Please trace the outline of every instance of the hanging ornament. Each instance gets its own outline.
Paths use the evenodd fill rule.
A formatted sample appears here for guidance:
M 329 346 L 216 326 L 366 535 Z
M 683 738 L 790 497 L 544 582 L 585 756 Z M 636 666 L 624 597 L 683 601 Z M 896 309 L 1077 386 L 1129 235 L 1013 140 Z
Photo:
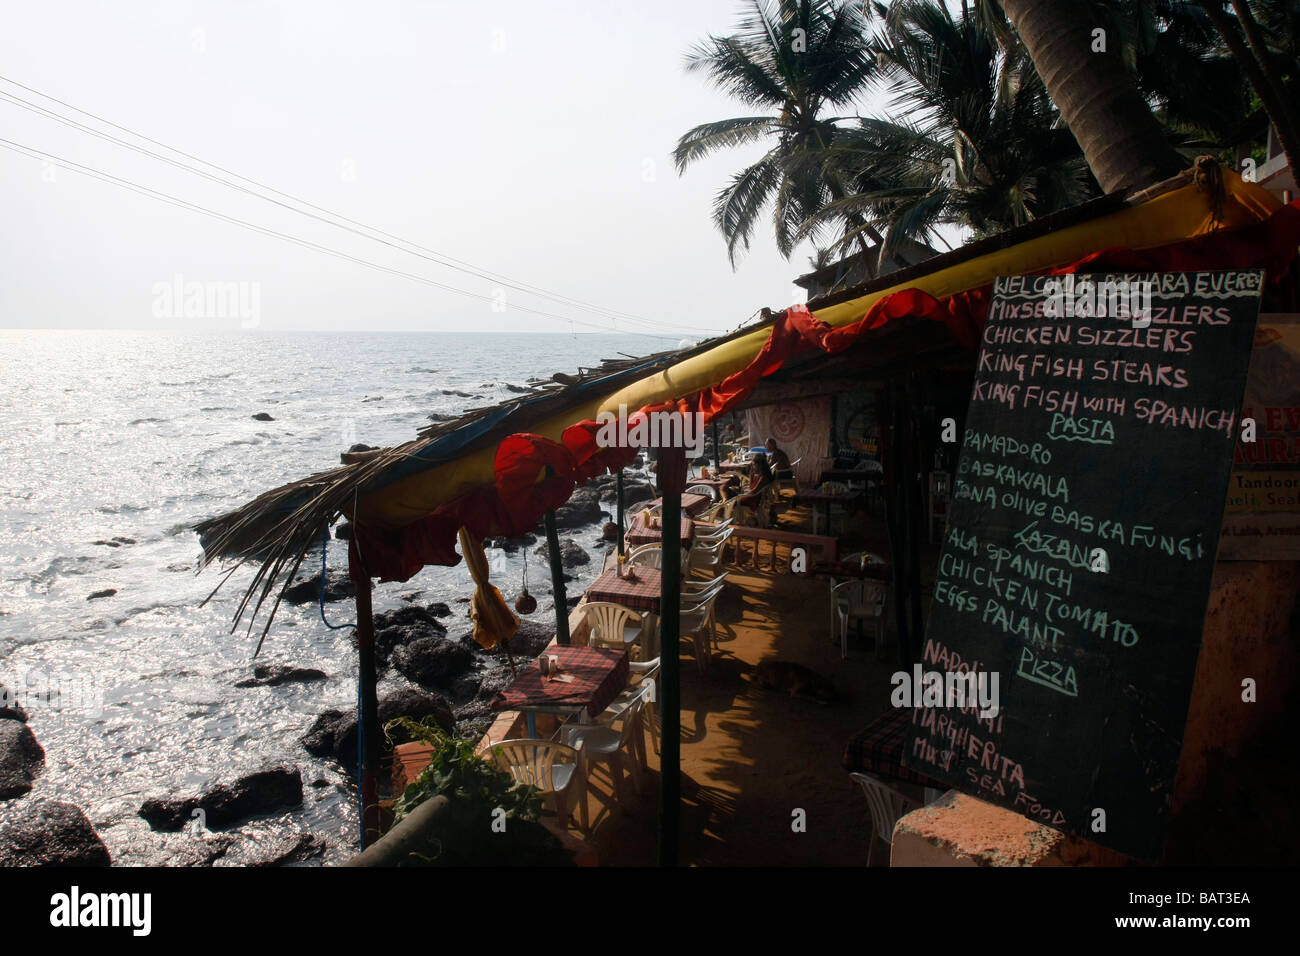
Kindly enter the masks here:
M 521 614 L 526 615 L 533 613 L 537 607 L 537 601 L 529 592 L 527 588 L 527 550 L 524 549 L 524 565 L 521 591 L 514 603 L 515 610 Z

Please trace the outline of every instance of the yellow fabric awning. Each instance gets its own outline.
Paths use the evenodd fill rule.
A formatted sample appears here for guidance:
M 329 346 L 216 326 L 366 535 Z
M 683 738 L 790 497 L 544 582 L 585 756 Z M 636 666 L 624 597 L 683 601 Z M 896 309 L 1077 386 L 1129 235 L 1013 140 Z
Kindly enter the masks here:
M 903 288 L 917 288 L 939 298 L 988 284 L 997 276 L 1031 273 L 1073 261 L 1105 247 L 1152 248 L 1222 228 L 1239 226 L 1265 219 L 1283 205 L 1264 188 L 1244 181 L 1231 171 L 1222 172 L 1225 197 L 1220 219 L 1215 220 L 1209 195 L 1189 184 L 1143 203 L 1061 229 L 1014 246 L 991 252 L 891 287 L 816 311 L 815 316 L 833 326 L 843 326 L 861 318 L 874 302 Z M 749 364 L 768 340 L 770 329 L 764 326 L 604 396 L 572 407 L 533 427 L 532 432 L 559 442 L 563 430 L 579 420 L 594 419 L 601 410 L 616 413 L 621 404 L 631 409 L 686 396 L 716 384 Z M 359 511 L 365 520 L 397 528 L 419 519 L 473 487 L 493 483 L 495 450 L 491 447 L 394 482 L 361 498 Z

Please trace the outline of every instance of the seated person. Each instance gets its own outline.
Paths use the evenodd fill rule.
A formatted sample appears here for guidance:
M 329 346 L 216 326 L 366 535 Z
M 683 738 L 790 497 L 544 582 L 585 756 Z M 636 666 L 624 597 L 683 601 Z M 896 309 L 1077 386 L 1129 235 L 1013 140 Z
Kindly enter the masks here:
M 790 460 L 787 454 L 778 448 L 774 439 L 769 437 L 765 443 L 766 454 L 770 461 L 770 467 L 776 479 L 793 479 L 793 473 Z
M 763 488 L 775 480 L 774 476 L 765 454 L 756 453 L 750 461 L 749 484 L 747 491 L 738 500 L 738 505 L 756 506 L 760 498 L 760 494 Z

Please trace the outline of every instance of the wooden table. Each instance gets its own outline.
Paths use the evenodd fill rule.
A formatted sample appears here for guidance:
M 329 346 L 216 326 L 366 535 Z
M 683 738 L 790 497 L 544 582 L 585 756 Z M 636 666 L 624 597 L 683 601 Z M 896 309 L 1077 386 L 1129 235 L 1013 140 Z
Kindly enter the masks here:
M 584 593 L 589 602 L 608 602 L 618 604 L 643 614 L 658 614 L 660 609 L 662 580 L 660 569 L 628 565 L 624 573 L 632 572 L 633 577 L 618 578 L 616 567 L 604 571 Z
M 830 481 L 848 483 L 862 483 L 879 480 L 883 473 L 882 471 L 872 470 L 844 469 L 829 469 L 822 472 L 819 479 L 819 484 Z
M 626 650 L 581 646 L 551 645 L 541 655 L 555 655 L 559 660 L 559 673 L 572 675 L 573 681 L 567 682 L 543 676 L 539 667 L 535 662 L 519 667 L 515 678 L 495 696 L 493 705 L 496 710 L 519 710 L 527 715 L 530 736 L 536 736 L 535 714 L 540 713 L 597 717 L 627 685 L 629 670 L 629 658 Z
M 843 768 L 849 772 L 864 772 L 892 778 L 927 787 L 947 790 L 949 786 L 903 766 L 902 759 L 913 712 L 913 708 L 891 708 L 848 741 L 842 760 Z
M 710 507 L 715 502 L 706 495 L 682 493 L 681 498 L 681 509 L 683 513 L 693 517 Z M 662 506 L 663 501 L 661 498 L 649 502 L 648 507 Z
M 728 473 L 743 474 L 748 472 L 751 466 L 747 463 L 737 462 L 722 462 L 716 467 L 719 471 Z
M 636 547 L 648 544 L 662 544 L 663 535 L 662 526 L 658 524 L 659 519 L 652 519 L 652 526 L 647 526 L 639 513 L 630 523 L 626 536 L 626 542 L 631 547 Z M 688 517 L 681 517 L 680 547 L 685 548 L 690 547 L 694 532 L 694 521 Z
M 848 508 L 865 498 L 864 491 L 836 492 L 814 491 L 801 491 L 797 493 L 794 500 L 796 504 L 823 505 L 828 534 L 831 529 L 831 506 L 836 503 Z

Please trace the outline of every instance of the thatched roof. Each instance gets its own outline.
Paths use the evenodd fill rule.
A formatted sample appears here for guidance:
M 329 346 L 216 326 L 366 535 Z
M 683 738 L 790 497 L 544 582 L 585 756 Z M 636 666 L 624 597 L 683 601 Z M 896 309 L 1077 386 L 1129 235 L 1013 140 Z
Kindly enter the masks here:
M 236 562 L 221 583 L 247 560 L 260 565 L 237 610 L 235 624 L 251 610 L 250 622 L 273 591 L 277 596 L 266 622 L 268 630 L 281 596 L 307 553 L 341 513 L 372 522 L 369 497 L 379 511 L 399 495 L 382 493 L 386 487 L 494 447 L 510 434 L 528 431 L 567 412 L 601 403 L 637 382 L 639 395 L 685 397 L 712 386 L 753 359 L 774 319 L 765 309 L 763 320 L 690 348 L 638 358 L 628 356 L 607 360 L 599 367 L 534 383 L 534 391 L 494 406 L 471 410 L 454 420 L 428 426 L 410 443 L 353 456 L 341 467 L 271 490 L 241 508 L 197 524 L 207 560 L 233 558 Z M 940 298 L 987 284 L 993 276 L 1033 271 L 1068 262 L 1109 245 L 1149 249 L 1210 229 L 1257 220 L 1279 205 L 1276 199 L 1228 172 L 1223 175 L 1233 197 L 1232 224 L 1220 219 L 1221 196 L 1207 196 L 1178 176 L 1127 205 L 1120 196 L 1105 198 L 810 303 L 819 318 L 835 327 L 857 320 L 875 302 L 894 291 L 910 287 Z M 413 509 L 434 508 L 458 490 L 437 484 L 444 475 L 435 475 L 434 491 L 419 496 Z M 491 474 L 480 469 L 472 480 L 491 482 Z
M 528 380 L 531 391 L 494 405 L 468 410 L 453 420 L 433 423 L 420 429 L 417 438 L 395 447 L 344 455 L 345 465 L 272 489 L 239 508 L 196 524 L 206 562 L 234 559 L 208 600 L 248 561 L 260 564 L 236 611 L 232 630 L 246 614 L 251 622 L 272 593 L 276 596 L 263 628 L 263 636 L 274 617 L 284 590 L 291 584 L 306 554 L 321 543 L 329 527 L 342 515 L 354 518 L 365 497 L 400 479 L 493 445 L 509 434 L 526 431 L 541 422 L 642 377 L 659 371 L 772 323 L 770 317 L 689 348 L 666 351 L 643 357 L 626 356 L 604 359 L 598 368 L 579 368 L 576 374 L 557 373 L 548 380 Z

